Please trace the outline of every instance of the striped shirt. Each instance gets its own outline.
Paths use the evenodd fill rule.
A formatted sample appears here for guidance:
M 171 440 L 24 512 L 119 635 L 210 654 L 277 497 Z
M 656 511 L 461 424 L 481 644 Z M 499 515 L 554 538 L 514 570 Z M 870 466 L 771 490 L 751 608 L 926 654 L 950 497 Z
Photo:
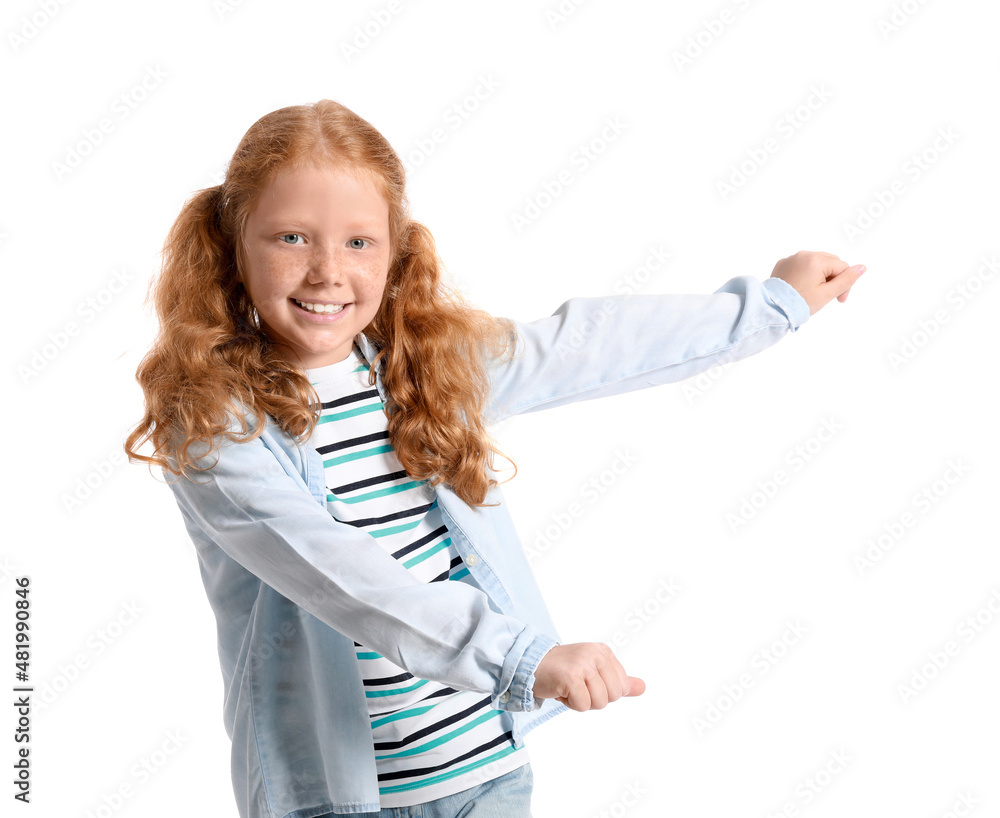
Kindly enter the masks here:
M 310 442 L 323 458 L 327 489 L 327 508 L 336 520 L 364 529 L 420 582 L 461 581 L 476 584 L 451 542 L 431 485 L 410 478 L 394 454 L 387 432 L 387 417 L 375 386 L 368 383 L 369 368 L 355 347 L 344 361 L 306 371 L 322 402 L 322 411 Z M 450 795 L 506 773 L 528 762 L 526 748 L 516 748 L 488 694 L 456 690 L 439 683 L 416 677 L 365 646 L 355 643 L 370 715 L 382 808 L 410 806 Z

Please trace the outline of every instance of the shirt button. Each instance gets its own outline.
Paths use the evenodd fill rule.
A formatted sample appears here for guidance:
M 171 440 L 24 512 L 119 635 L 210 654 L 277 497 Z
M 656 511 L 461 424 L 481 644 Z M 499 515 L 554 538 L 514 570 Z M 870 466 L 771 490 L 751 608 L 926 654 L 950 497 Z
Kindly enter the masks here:
M 480 559 L 474 554 L 470 554 L 465 560 L 468 566 L 472 566 L 476 565 Z
M 510 691 L 505 691 L 499 695 L 499 700 L 501 703 L 505 703 L 509 702 L 510 698 Z

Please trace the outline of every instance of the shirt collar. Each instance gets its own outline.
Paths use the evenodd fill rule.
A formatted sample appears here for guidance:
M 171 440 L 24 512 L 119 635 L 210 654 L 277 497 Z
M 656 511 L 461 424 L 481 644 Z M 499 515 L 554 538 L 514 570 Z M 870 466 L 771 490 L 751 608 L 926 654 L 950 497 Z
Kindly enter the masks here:
M 358 333 L 355 340 L 357 345 L 368 364 L 371 365 L 378 351 L 378 349 L 372 341 L 363 333 Z

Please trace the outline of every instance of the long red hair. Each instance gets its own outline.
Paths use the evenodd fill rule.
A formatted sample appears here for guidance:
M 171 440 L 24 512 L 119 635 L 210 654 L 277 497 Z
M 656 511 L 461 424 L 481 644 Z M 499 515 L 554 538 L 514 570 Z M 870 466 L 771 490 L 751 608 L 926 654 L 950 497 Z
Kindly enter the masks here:
M 391 261 L 380 310 L 364 332 L 379 349 L 370 378 L 380 364 L 389 401 L 387 406 L 389 438 L 402 465 L 412 477 L 449 485 L 469 505 L 482 505 L 488 490 L 498 482 L 489 476 L 497 449 L 481 420 L 488 394 L 487 360 L 513 349 L 513 323 L 472 307 L 442 280 L 442 266 L 429 230 L 408 216 L 404 169 L 394 149 L 372 125 L 341 104 L 322 99 L 318 103 L 283 108 L 263 116 L 245 134 L 232 157 L 223 184 L 199 191 L 187 201 L 164 241 L 162 269 L 151 284 L 150 294 L 160 326 L 158 336 L 135 373 L 145 395 L 145 414 L 124 442 L 130 460 L 159 465 L 175 475 L 204 470 L 195 463 L 215 450 L 223 435 L 235 440 L 251 440 L 263 432 L 263 423 L 236 433 L 229 428 L 228 413 L 266 415 L 303 444 L 319 418 L 319 399 L 304 372 L 262 328 L 240 275 L 245 266 L 243 231 L 260 195 L 279 171 L 306 163 L 339 167 L 368 174 L 388 204 Z M 189 450 L 196 441 L 208 446 L 194 459 Z M 137 451 L 148 440 L 153 444 L 152 457 Z

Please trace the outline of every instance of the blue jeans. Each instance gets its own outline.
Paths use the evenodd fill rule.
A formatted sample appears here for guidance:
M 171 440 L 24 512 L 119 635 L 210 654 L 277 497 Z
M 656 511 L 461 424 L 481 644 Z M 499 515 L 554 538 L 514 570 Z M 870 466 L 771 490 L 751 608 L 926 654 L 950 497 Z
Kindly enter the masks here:
M 385 808 L 376 813 L 353 813 L 345 815 L 328 814 L 317 818 L 531 818 L 530 803 L 533 779 L 529 762 L 517 769 L 475 787 L 432 801 L 407 807 Z

